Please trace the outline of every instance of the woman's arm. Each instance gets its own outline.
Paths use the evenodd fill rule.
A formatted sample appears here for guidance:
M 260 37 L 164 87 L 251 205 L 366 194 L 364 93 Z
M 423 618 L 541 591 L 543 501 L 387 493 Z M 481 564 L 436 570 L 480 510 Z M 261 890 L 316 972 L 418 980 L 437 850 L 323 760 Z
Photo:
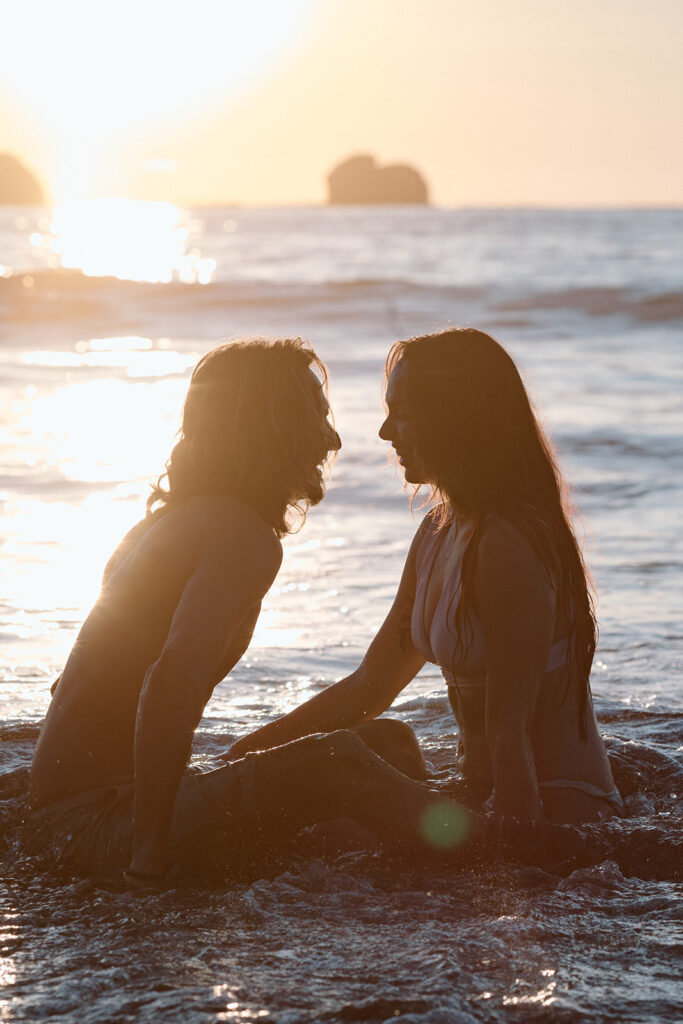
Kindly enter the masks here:
M 167 849 L 176 794 L 191 751 L 192 739 L 225 653 L 247 615 L 257 606 L 271 585 L 281 562 L 281 548 L 271 531 L 241 515 L 230 532 L 207 543 L 178 603 L 162 652 L 146 674 L 138 706 L 135 736 L 135 807 L 134 846 L 131 869 L 144 875 L 162 872 L 166 866 Z
M 237 741 L 230 749 L 228 758 L 240 758 L 250 751 L 265 749 L 317 732 L 328 732 L 342 728 L 350 728 L 379 715 L 391 705 L 398 694 L 414 677 L 426 661 L 412 644 L 410 626 L 416 583 L 415 559 L 422 532 L 420 527 L 412 543 L 393 605 L 357 670 L 329 687 L 283 717 L 262 727 Z
M 487 656 L 486 735 L 490 753 L 495 795 L 495 807 L 499 813 L 523 819 L 535 819 L 542 816 L 531 738 L 534 711 L 555 629 L 556 599 L 552 583 L 538 556 L 520 532 L 504 520 L 495 519 L 485 528 L 480 541 L 474 581 L 475 601 L 482 621 Z

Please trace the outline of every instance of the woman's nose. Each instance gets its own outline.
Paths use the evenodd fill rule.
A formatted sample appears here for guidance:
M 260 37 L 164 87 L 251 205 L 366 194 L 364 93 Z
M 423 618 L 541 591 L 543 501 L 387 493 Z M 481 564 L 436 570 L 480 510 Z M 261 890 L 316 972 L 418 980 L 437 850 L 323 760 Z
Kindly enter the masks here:
M 381 425 L 379 429 L 379 437 L 383 440 L 390 440 L 391 437 L 388 426 L 389 422 L 389 417 L 387 416 Z
M 340 436 L 336 430 L 334 430 L 332 435 L 332 439 L 331 450 L 337 451 L 341 450 L 342 446 L 342 442 Z

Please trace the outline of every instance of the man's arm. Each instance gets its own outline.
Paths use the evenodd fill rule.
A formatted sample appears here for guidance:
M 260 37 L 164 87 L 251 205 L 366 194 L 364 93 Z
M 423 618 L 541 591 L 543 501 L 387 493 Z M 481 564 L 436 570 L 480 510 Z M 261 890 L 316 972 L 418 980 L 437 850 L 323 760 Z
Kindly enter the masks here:
M 328 732 L 343 728 L 350 728 L 379 715 L 391 705 L 398 694 L 414 677 L 426 661 L 411 643 L 410 626 L 415 590 L 415 557 L 422 530 L 418 530 L 409 553 L 396 597 L 389 613 L 357 670 L 329 687 L 283 717 L 241 738 L 231 747 L 228 755 L 230 759 L 240 758 L 250 751 L 267 749 L 315 732 Z
M 244 521 L 237 522 L 231 536 L 207 547 L 182 593 L 163 650 L 146 675 L 138 707 L 135 737 L 135 811 L 134 846 L 131 871 L 146 875 L 162 873 L 166 867 L 167 848 L 177 790 L 191 751 L 192 739 L 209 695 L 209 689 L 221 664 L 225 652 L 247 614 L 259 603 L 275 577 L 281 561 L 281 549 L 273 534 L 246 515 Z
M 504 521 L 494 519 L 485 531 L 480 542 L 474 584 L 477 607 L 482 621 L 487 655 L 486 735 L 490 753 L 497 812 L 524 820 L 542 817 L 542 811 L 531 740 L 533 716 L 554 633 L 556 610 L 555 592 L 547 573 L 533 549 L 516 529 Z

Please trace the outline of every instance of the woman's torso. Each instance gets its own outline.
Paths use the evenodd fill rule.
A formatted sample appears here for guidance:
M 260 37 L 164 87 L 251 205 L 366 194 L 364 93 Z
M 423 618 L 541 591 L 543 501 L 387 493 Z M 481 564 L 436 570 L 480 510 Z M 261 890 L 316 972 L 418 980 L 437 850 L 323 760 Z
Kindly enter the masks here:
M 492 789 L 492 774 L 485 729 L 487 664 L 484 626 L 472 607 L 464 628 L 456 629 L 456 610 L 461 597 L 463 559 L 473 536 L 475 525 L 474 520 L 456 517 L 439 529 L 433 519 L 426 523 L 416 557 L 416 586 L 411 625 L 413 644 L 427 659 L 439 665 L 448 686 L 449 698 L 459 725 L 465 774 L 477 794 L 484 798 Z M 615 787 L 590 700 L 584 707 L 579 688 L 568 675 L 567 660 L 569 622 L 557 622 L 530 727 L 537 776 L 545 802 L 563 804 L 573 803 L 569 783 L 610 793 Z M 548 786 L 554 781 L 560 781 L 560 787 Z

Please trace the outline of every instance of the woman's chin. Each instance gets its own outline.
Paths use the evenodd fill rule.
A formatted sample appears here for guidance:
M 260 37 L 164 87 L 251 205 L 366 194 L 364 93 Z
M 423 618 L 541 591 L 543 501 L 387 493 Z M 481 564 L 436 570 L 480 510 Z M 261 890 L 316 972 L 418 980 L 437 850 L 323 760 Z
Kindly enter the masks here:
M 424 483 L 423 475 L 419 473 L 408 465 L 401 464 L 403 469 L 405 479 L 407 483 L 419 485 Z
M 418 488 L 425 487 L 430 488 L 435 486 L 432 478 L 427 473 L 408 469 L 407 472 L 404 468 L 404 477 L 407 484 Z

